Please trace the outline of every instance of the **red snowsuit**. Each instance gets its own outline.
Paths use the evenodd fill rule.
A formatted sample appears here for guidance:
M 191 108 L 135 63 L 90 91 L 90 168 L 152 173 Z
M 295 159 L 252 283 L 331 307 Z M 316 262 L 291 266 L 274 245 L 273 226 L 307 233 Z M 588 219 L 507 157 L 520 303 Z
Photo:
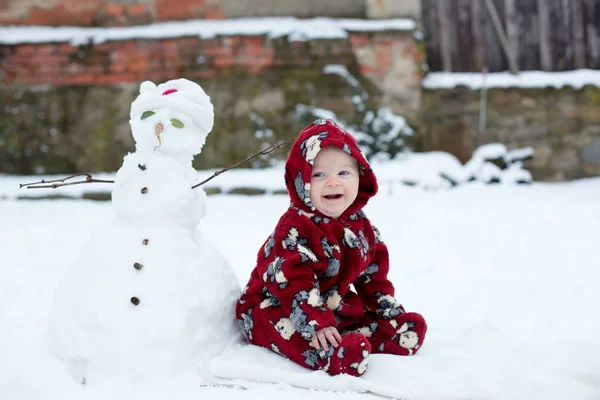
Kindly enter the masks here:
M 387 277 L 389 268 L 388 251 L 379 234 L 361 210 L 378 189 L 376 178 L 353 137 L 330 120 L 317 120 L 304 129 L 294 144 L 287 162 L 285 174 L 287 188 L 291 198 L 291 205 L 259 252 L 256 265 L 236 307 L 236 317 L 249 343 L 270 349 L 307 368 L 324 370 L 332 375 L 343 373 L 359 376 L 365 372 L 369 352 L 408 355 L 416 353 L 423 341 L 427 328 L 423 317 L 416 313 L 407 313 L 394 297 L 394 287 Z M 336 146 L 358 160 L 360 173 L 358 195 L 354 203 L 337 219 L 330 218 L 317 211 L 310 199 L 310 185 L 313 161 L 319 150 L 328 145 Z M 310 340 L 317 330 L 330 326 L 336 327 L 342 336 L 342 344 L 337 348 L 329 347 L 329 351 L 316 350 Z

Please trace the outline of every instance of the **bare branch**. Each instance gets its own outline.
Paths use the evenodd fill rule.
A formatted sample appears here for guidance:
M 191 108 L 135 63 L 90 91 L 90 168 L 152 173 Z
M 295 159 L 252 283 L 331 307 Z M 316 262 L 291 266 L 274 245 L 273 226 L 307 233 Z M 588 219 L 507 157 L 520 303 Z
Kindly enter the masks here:
M 101 180 L 93 178 L 90 174 L 75 174 L 62 179 L 50 180 L 49 181 L 43 180 L 37 182 L 22 184 L 20 184 L 20 188 L 25 187 L 29 189 L 44 188 L 50 188 L 55 189 L 62 186 L 74 185 L 78 184 L 89 183 L 114 183 L 114 180 Z M 68 180 L 85 175 L 86 179 L 81 181 L 67 182 Z
M 20 184 L 20 188 L 26 187 L 27 189 L 48 188 L 56 189 L 56 188 L 64 186 L 91 183 L 114 183 L 114 180 L 102 180 L 93 178 L 90 174 L 83 173 L 69 176 L 64 178 L 53 180 L 43 180 L 36 182 Z M 259 156 L 268 154 L 281 147 L 294 139 L 294 136 L 278 144 L 272 145 L 244 159 L 229 167 L 219 171 L 217 171 L 209 178 L 193 186 L 192 189 L 202 185 L 219 175 L 241 164 L 251 160 Z M 74 178 L 80 177 L 85 175 L 86 179 L 77 181 L 66 182 Z
M 197 184 L 191 187 L 192 189 L 202 185 L 206 183 L 214 178 L 230 169 L 234 168 L 243 163 L 251 160 L 255 158 L 260 155 L 264 155 L 268 154 L 277 149 L 281 147 L 294 139 L 296 139 L 292 137 L 278 144 L 270 146 L 244 159 L 229 167 L 215 172 L 212 176 Z

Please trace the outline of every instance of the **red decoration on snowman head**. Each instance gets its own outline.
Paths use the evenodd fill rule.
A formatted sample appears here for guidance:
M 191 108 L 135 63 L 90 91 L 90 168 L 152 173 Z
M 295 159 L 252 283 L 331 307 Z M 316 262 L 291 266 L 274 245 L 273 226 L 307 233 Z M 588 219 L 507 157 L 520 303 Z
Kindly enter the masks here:
M 169 94 L 174 93 L 178 91 L 177 89 L 168 89 L 170 90 L 166 90 L 165 93 L 164 91 L 162 95 L 164 96 Z

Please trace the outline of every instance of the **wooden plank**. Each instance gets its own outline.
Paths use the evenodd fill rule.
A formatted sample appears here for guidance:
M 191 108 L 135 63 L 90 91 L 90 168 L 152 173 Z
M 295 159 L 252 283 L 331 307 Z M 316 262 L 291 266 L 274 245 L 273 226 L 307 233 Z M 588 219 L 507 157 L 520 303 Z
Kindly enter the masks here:
M 518 40 L 519 44 L 519 49 L 518 53 L 519 61 L 519 66 L 521 70 L 540 70 L 539 33 L 539 24 L 537 10 L 536 0 L 522 0 L 516 3 L 516 11 L 519 28 Z
M 482 0 L 482 13 L 483 27 L 484 49 L 486 64 L 490 72 L 506 71 L 508 67 L 507 61 L 493 23 L 492 18 L 487 10 L 484 2 Z
M 587 59 L 586 67 L 593 69 L 600 69 L 600 5 L 598 0 L 585 0 L 584 5 L 584 12 L 586 45 Z
M 422 6 L 421 10 L 423 23 L 423 29 L 427 61 L 430 71 L 441 71 L 442 67 L 440 50 L 438 17 L 437 14 L 438 4 L 436 0 L 422 0 Z
M 515 59 L 511 51 L 510 45 L 503 27 L 501 18 L 495 5 L 493 0 L 485 0 L 487 10 L 491 17 L 496 34 L 501 44 L 504 55 L 508 61 L 510 71 L 514 74 L 518 73 L 518 68 L 515 63 Z
M 515 0 L 504 0 L 505 11 L 504 22 L 506 29 L 506 45 L 507 57 L 509 60 L 509 64 L 512 73 L 519 73 L 518 54 L 519 47 L 518 40 L 519 31 L 517 18 Z
M 460 53 L 464 51 L 458 39 L 458 12 L 457 10 L 458 0 L 444 0 L 445 3 L 449 3 L 449 41 L 451 52 L 452 62 L 451 60 L 452 67 L 452 71 L 455 72 L 461 71 L 461 66 Z
M 550 8 L 547 0 L 537 0 L 537 8 L 539 20 L 539 45 L 541 69 L 545 71 L 552 71 L 553 67 L 551 42 L 550 25 Z
M 571 8 L 572 16 L 571 20 L 573 43 L 573 51 L 574 69 L 580 69 L 585 68 L 586 64 L 584 33 L 583 8 L 582 0 L 571 0 Z
M 484 50 L 484 35 L 482 25 L 482 9 L 480 1 L 471 1 L 471 30 L 473 38 L 472 43 L 472 53 L 473 71 L 481 71 L 485 65 Z
M 573 68 L 573 50 L 571 34 L 571 13 L 570 0 L 558 0 L 560 1 L 550 2 L 550 18 L 552 30 L 551 34 L 553 57 L 553 71 L 565 71 Z
M 471 25 L 470 0 L 456 0 L 456 42 L 455 47 L 457 50 L 455 53 L 456 56 L 453 62 L 455 72 L 470 72 L 473 67 L 473 36 L 471 30 Z
M 442 67 L 443 71 L 450 72 L 452 71 L 452 56 L 451 39 L 450 16 L 450 2 L 446 0 L 439 0 L 437 4 L 438 6 L 438 14 L 440 29 L 439 34 L 441 49 Z

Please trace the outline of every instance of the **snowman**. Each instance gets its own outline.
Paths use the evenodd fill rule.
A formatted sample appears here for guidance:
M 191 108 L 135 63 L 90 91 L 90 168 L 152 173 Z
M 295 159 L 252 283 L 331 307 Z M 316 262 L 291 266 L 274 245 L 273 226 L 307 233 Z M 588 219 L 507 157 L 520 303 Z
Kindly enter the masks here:
M 192 165 L 192 158 L 200 152 L 213 125 L 213 104 L 199 85 L 184 79 L 177 79 L 158 85 L 148 81 L 141 84 L 140 93 L 131 106 L 130 123 L 137 150 L 127 155 L 116 176 L 112 199 L 115 216 L 95 232 L 76 260 L 66 272 L 57 288 L 49 316 L 47 343 L 77 381 L 84 383 L 109 379 L 146 380 L 178 374 L 193 366 L 205 370 L 213 357 L 221 353 L 227 344 L 240 335 L 235 320 L 234 305 L 240 294 L 240 286 L 227 260 L 196 227 L 205 213 L 206 195 L 201 188 L 191 188 L 199 179 Z

